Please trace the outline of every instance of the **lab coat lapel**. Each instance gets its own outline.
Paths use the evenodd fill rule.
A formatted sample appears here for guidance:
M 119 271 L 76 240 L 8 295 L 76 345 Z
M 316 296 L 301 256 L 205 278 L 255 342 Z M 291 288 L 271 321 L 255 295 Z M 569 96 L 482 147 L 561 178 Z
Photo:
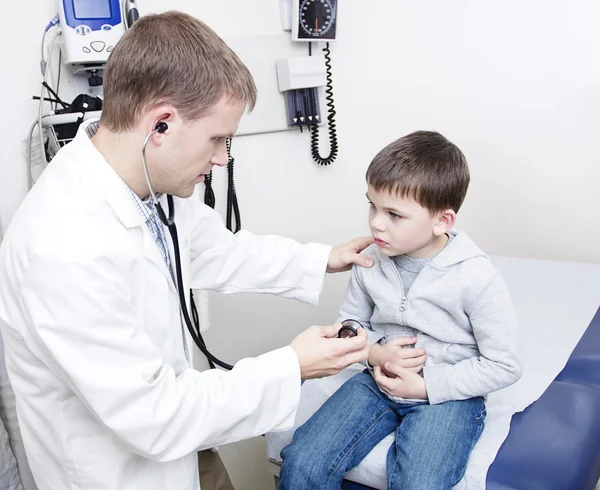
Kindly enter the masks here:
M 90 139 L 85 132 L 86 122 L 80 126 L 77 137 L 70 144 L 78 156 L 78 160 L 84 168 L 89 177 L 89 184 L 93 186 L 96 192 L 103 196 L 123 225 L 127 229 L 132 233 L 138 234 L 140 232 L 135 228 L 141 228 L 143 237 L 143 255 L 154 264 L 167 278 L 171 288 L 176 292 L 176 289 L 158 246 L 155 241 L 153 236 L 136 205 L 127 186 L 92 143 Z

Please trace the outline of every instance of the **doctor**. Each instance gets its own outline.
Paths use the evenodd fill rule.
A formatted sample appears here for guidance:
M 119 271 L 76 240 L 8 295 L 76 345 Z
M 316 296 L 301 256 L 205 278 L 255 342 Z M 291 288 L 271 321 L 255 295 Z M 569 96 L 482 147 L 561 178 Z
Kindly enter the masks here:
M 213 165 L 226 165 L 225 138 L 235 133 L 246 106 L 253 107 L 257 93 L 249 71 L 213 31 L 187 15 L 173 12 L 141 18 L 114 49 L 105 72 L 105 97 L 102 120 L 82 125 L 74 141 L 59 152 L 19 208 L 0 250 L 0 327 L 6 346 L 7 365 L 17 401 L 18 416 L 29 462 L 39 490 L 77 489 L 136 490 L 190 490 L 198 488 L 197 451 L 292 426 L 300 396 L 300 380 L 334 374 L 346 366 L 367 358 L 368 348 L 365 333 L 353 339 L 334 339 L 339 326 L 312 327 L 299 335 L 288 346 L 256 358 L 240 360 L 231 372 L 215 370 L 200 373 L 192 368 L 190 337 L 182 326 L 176 288 L 172 279 L 173 247 L 151 204 L 141 161 L 142 142 L 158 123 L 167 123 L 168 130 L 151 135 L 146 153 L 155 193 L 173 194 L 175 199 L 185 289 L 210 289 L 228 293 L 247 291 L 269 293 L 313 303 L 318 299 L 325 273 L 348 269 L 353 263 L 370 266 L 367 258 L 357 253 L 370 243 L 363 238 L 335 248 L 314 244 L 302 245 L 281 237 L 228 233 L 217 214 L 190 195 Z

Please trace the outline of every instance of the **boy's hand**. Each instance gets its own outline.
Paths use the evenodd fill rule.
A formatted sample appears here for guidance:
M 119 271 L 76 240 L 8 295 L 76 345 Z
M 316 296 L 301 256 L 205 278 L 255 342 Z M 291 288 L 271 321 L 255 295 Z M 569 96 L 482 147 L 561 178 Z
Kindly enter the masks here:
M 392 363 L 409 370 L 415 373 L 419 373 L 422 369 L 426 359 L 426 354 L 424 349 L 420 348 L 410 348 L 404 349 L 403 346 L 413 344 L 418 340 L 413 337 L 399 337 L 389 341 L 384 345 L 374 344 L 370 349 L 368 361 L 369 365 L 373 367 L 378 366 L 383 370 L 387 377 L 394 378 L 393 374 L 387 371 L 384 367 L 386 363 Z
M 386 372 L 392 373 L 393 378 L 388 377 L 378 365 L 374 369 L 374 378 L 376 382 L 384 391 L 393 396 L 412 399 L 428 399 L 426 387 L 425 383 L 422 377 L 416 373 L 391 363 L 386 363 L 384 366 Z
M 367 268 L 373 266 L 373 259 L 359 253 L 373 243 L 373 237 L 363 237 L 357 238 L 345 244 L 333 247 L 330 253 L 327 268 L 327 273 L 335 273 L 350 270 L 353 264 L 356 264 Z

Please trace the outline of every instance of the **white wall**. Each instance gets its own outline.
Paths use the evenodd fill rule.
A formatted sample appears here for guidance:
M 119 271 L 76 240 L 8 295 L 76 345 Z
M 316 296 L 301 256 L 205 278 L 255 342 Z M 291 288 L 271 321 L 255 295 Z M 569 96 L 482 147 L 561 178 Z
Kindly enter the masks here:
M 237 185 L 244 227 L 260 233 L 278 233 L 304 241 L 341 242 L 367 231 L 364 171 L 375 152 L 394 139 L 416 129 L 436 129 L 461 146 L 471 165 L 472 184 L 458 223 L 489 253 L 563 260 L 600 262 L 600 240 L 598 187 L 600 180 L 600 63 L 597 55 L 600 44 L 600 4 L 592 0 L 504 2 L 388 0 L 371 1 L 347 0 L 340 4 L 339 40 L 332 51 L 340 149 L 339 159 L 332 167 L 320 168 L 310 160 L 308 135 L 289 132 L 237 138 L 232 149 L 237 161 Z M 5 111 L 0 171 L 0 214 L 6 226 L 26 191 L 25 167 L 21 155 L 21 141 L 35 116 L 36 105 L 29 97 L 39 89 L 39 41 L 42 28 L 53 13 L 52 3 L 36 0 L 32 3 L 9 2 L 2 42 L 4 63 L 0 80 Z M 250 296 L 212 297 L 213 330 L 206 337 L 215 352 L 231 361 L 286 344 L 296 332 L 313 323 L 328 323 L 335 315 L 346 277 L 328 277 L 319 309 L 275 298 Z M 223 36 L 279 33 L 278 0 L 175 1 L 145 0 L 141 7 L 148 11 L 170 8 L 188 11 L 209 23 Z M 266 489 L 259 440 L 222 449 L 239 489 Z M 219 186 L 224 187 L 225 172 L 218 172 Z M 23 25 L 16 22 L 21 16 L 28 19 Z M 9 49 L 19 41 L 20 49 Z M 235 335 L 221 335 L 225 329 Z

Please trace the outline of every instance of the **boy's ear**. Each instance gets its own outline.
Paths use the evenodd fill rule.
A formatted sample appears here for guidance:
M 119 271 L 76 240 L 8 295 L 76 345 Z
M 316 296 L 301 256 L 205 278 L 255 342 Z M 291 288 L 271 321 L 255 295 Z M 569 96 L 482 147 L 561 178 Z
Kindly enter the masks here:
M 434 235 L 441 236 L 451 229 L 454 225 L 456 220 L 456 212 L 451 209 L 446 209 L 439 214 L 433 230 Z

